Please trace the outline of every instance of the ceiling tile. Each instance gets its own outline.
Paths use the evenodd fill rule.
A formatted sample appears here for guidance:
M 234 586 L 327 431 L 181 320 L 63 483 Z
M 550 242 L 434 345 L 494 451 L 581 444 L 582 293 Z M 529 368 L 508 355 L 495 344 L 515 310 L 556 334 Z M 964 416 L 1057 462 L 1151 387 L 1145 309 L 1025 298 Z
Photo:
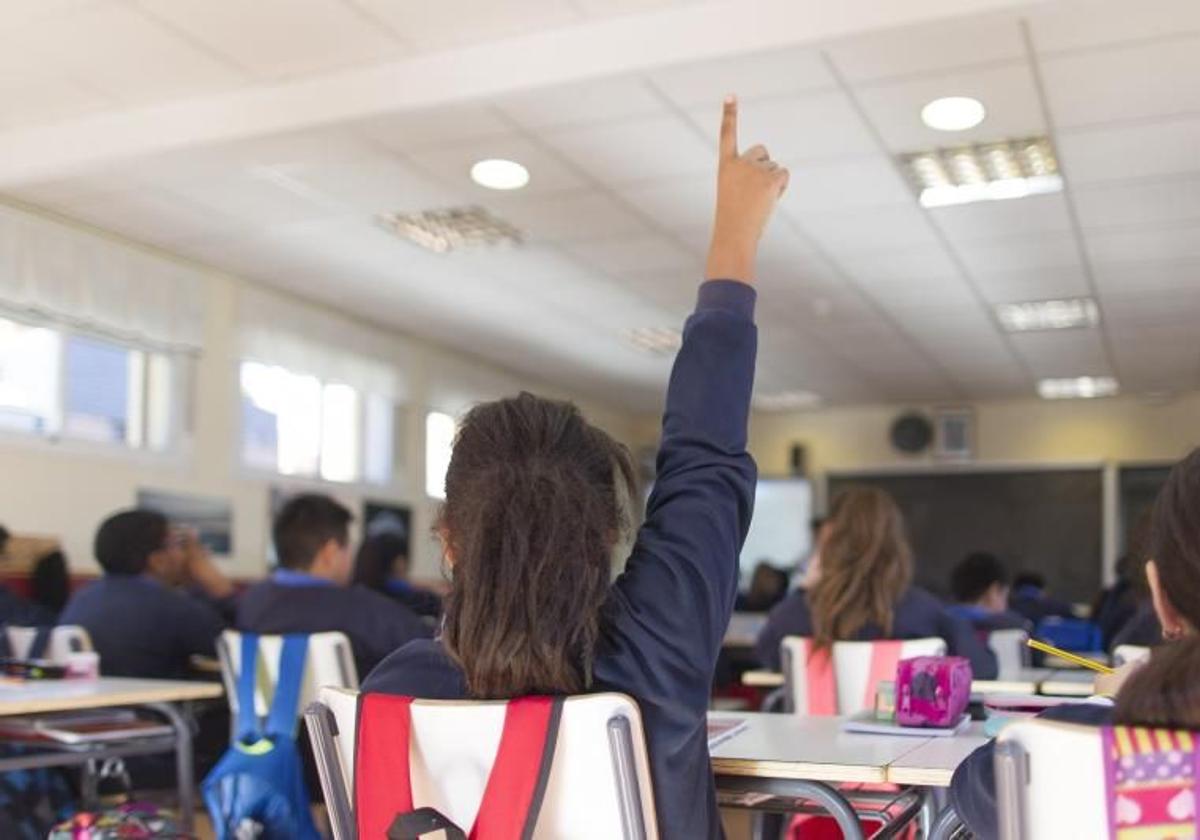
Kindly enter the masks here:
M 910 247 L 887 251 L 872 251 L 840 254 L 837 258 L 838 263 L 854 277 L 879 281 L 896 280 L 917 280 L 927 278 L 959 277 L 961 273 L 943 247 L 939 244 L 929 244 L 924 246 Z
M 997 271 L 983 270 L 973 272 L 972 278 L 983 297 L 992 303 L 1000 303 L 1082 296 L 1090 293 L 1087 277 L 1080 264 L 1035 268 L 1013 271 Z
M 1041 377 L 1065 377 L 1089 375 L 1107 375 L 1112 373 L 1108 363 L 1099 331 L 1091 329 L 1012 334 L 1010 340 L 1034 375 Z
M 1200 146 L 1200 118 L 1182 118 L 1168 121 L 1082 130 L 1066 130 L 1058 134 L 1057 142 L 1059 157 L 1072 184 L 1085 184 L 1100 181 L 1170 175 L 1200 171 L 1200 157 L 1195 152 Z
M 534 239 L 558 242 L 592 239 L 601 239 L 636 234 L 645 231 L 645 223 L 623 203 L 599 191 L 583 191 L 542 197 L 526 195 L 497 194 L 485 204 L 489 209 L 520 227 Z
M 1062 232 L 1071 232 L 1072 226 L 1062 194 L 1051 194 L 1004 201 L 987 201 L 934 209 L 929 212 L 951 242 L 1012 236 Z
M 576 242 L 565 244 L 564 249 L 595 269 L 611 275 L 629 272 L 640 273 L 680 269 L 693 269 L 693 277 L 698 278 L 703 259 L 701 255 L 691 253 L 675 242 L 665 237 L 650 235 L 636 236 Z
M 973 273 L 1000 272 L 1059 267 L 1077 267 L 1080 263 L 1078 247 L 1073 234 L 1048 234 L 1035 236 L 1017 237 L 992 240 L 977 240 L 955 243 L 955 247 L 966 266 Z
M 1170 300 L 1200 288 L 1200 261 L 1163 262 L 1158 260 L 1129 263 L 1097 263 L 1092 267 L 1097 286 L 1102 293 L 1145 296 L 1149 299 L 1160 298 Z
M 675 66 L 649 74 L 650 81 L 678 107 L 690 109 L 696 106 L 705 106 L 704 114 L 719 117 L 721 100 L 727 95 L 735 94 L 744 102 L 791 95 L 836 86 L 835 81 L 815 50 L 803 48 L 778 50 Z
M 1015 63 L 950 72 L 936 77 L 921 77 L 908 80 L 859 86 L 856 91 L 863 108 L 891 151 L 903 152 L 1043 134 L 1045 129 L 1034 80 L 1026 63 Z M 983 103 L 987 111 L 986 119 L 976 128 L 955 132 L 936 131 L 925 126 L 920 119 L 921 108 L 934 99 L 951 95 L 975 97 Z
M 618 187 L 618 194 L 644 214 L 654 219 L 657 224 L 667 229 L 676 230 L 686 229 L 699 231 L 702 242 L 706 240 L 711 228 L 715 204 L 715 178 L 711 176 L 692 175 L 637 183 Z
M 0 77 L 0 127 L 5 128 L 52 121 L 69 117 L 77 117 L 111 106 L 116 100 L 72 79 L 23 73 L 18 75 Z
M 673 117 L 660 117 L 608 124 L 592 127 L 553 131 L 544 135 L 543 139 L 585 170 L 600 183 L 621 184 L 687 174 L 711 175 L 716 167 L 715 127 L 711 146 L 681 120 Z
M 428 50 L 504 38 L 578 22 L 583 17 L 569 0 L 505 0 L 501 2 L 482 2 L 478 0 L 438 0 L 434 2 L 396 2 L 392 0 L 353 0 L 353 3 L 419 49 Z
M 801 225 L 815 240 L 838 256 L 847 253 L 858 255 L 864 252 L 897 250 L 934 246 L 937 240 L 922 212 L 912 205 L 895 205 L 887 207 L 865 208 L 852 212 L 795 214 Z
M 407 157 L 413 164 L 456 189 L 461 186 L 482 201 L 494 196 L 495 191 L 473 184 L 469 174 L 473 164 L 483 159 L 498 158 L 519 162 L 528 169 L 530 176 L 529 184 L 521 191 L 527 195 L 577 189 L 586 185 L 584 179 L 555 155 L 520 135 L 512 134 L 463 143 L 427 148 L 409 153 Z
M 1078 186 L 1072 192 L 1081 225 L 1085 230 L 1136 225 L 1169 224 L 1191 221 L 1200 222 L 1200 177 L 1176 177 L 1171 179 L 1089 183 Z
M 782 200 L 783 207 L 799 212 L 829 212 L 864 207 L 913 204 L 916 199 L 910 186 L 899 174 L 891 160 L 879 155 L 867 157 L 815 162 L 796 166 L 791 169 L 788 189 Z
M 1136 4 L 1124 0 L 1037 4 L 1029 10 L 1028 15 L 1036 47 L 1040 53 L 1093 49 L 1136 40 L 1168 37 L 1190 32 L 1200 32 L 1200 6 L 1190 0 L 1139 0 Z
M 1189 260 L 1200 258 L 1200 225 L 1146 229 L 1111 229 L 1092 232 L 1086 236 L 1088 251 L 1094 263 Z
M 1172 116 L 1200 110 L 1200 84 L 1179 82 L 1200 78 L 1200 37 L 1188 39 L 1170 39 L 1094 52 L 1078 53 L 1048 57 L 1042 61 L 1042 73 L 1055 122 L 1059 128 L 1115 122 L 1128 122 Z
M 433 108 L 387 114 L 349 123 L 348 130 L 393 151 L 405 152 L 512 133 L 512 127 L 494 109 L 482 103 L 464 103 Z
M 1025 54 L 1017 20 L 1006 17 L 984 17 L 941 22 L 890 30 L 837 42 L 825 49 L 843 76 L 852 83 L 875 81 L 889 78 L 938 73 L 967 66 L 1021 60 Z
M 532 130 L 583 125 L 664 114 L 664 105 L 642 80 L 631 77 L 617 77 L 513 93 L 497 99 L 493 104 L 521 127 Z

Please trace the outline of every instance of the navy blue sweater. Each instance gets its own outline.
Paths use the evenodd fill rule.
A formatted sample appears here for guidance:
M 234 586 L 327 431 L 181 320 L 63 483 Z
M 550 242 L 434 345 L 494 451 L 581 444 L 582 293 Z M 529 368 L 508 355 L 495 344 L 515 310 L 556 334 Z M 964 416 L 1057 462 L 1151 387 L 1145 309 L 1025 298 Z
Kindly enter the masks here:
M 895 605 L 892 634 L 887 638 L 904 639 L 939 637 L 945 640 L 950 654 L 966 657 L 970 661 L 974 675 L 980 679 L 991 679 L 997 675 L 998 666 L 994 653 L 981 641 L 969 623 L 951 614 L 937 598 L 925 590 L 915 586 L 908 589 Z M 805 590 L 796 590 L 772 610 L 757 640 L 756 651 L 763 665 L 778 671 L 781 665 L 780 643 L 784 636 L 812 636 L 814 632 L 810 607 Z M 881 628 L 869 626 L 859 632 L 854 640 L 864 641 L 885 638 Z
M 736 594 L 739 555 L 752 515 L 757 467 L 745 448 L 757 343 L 753 314 L 755 291 L 734 281 L 710 281 L 701 287 L 695 313 L 688 320 L 668 388 L 655 486 L 647 504 L 646 518 L 624 570 L 612 586 L 605 609 L 602 636 L 594 665 L 595 690 L 626 692 L 639 702 L 646 732 L 660 833 L 663 838 L 720 838 L 722 834 L 707 746 L 706 715 L 713 673 Z M 412 643 L 387 658 L 365 681 L 363 690 L 431 698 L 458 699 L 467 695 L 461 672 L 435 641 Z

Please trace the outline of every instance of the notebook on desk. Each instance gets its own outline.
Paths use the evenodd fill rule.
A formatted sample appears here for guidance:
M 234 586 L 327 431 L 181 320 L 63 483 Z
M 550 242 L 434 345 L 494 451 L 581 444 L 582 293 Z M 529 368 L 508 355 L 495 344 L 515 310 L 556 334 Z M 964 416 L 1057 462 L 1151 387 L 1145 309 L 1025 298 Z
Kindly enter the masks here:
M 173 734 L 172 726 L 159 721 L 140 718 L 131 710 L 96 710 L 51 715 L 0 717 L 0 738 L 18 741 L 73 746 L 116 740 L 146 737 L 169 736 Z
M 842 724 L 842 731 L 850 733 L 928 737 L 951 737 L 964 731 L 971 725 L 970 714 L 964 714 L 958 723 L 951 727 L 921 727 L 903 726 L 891 721 L 879 720 L 872 710 L 866 710 L 848 718 Z
M 748 721 L 743 718 L 708 717 L 707 724 L 708 746 L 711 751 L 718 746 L 736 735 L 747 727 Z

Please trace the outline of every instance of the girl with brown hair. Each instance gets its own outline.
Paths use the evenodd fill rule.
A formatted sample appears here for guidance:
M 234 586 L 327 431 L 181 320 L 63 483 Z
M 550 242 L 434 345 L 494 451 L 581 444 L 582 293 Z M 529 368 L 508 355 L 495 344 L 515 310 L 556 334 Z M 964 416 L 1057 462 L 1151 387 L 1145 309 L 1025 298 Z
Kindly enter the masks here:
M 935 596 L 912 584 L 913 560 L 901 513 L 890 495 L 878 488 L 856 487 L 846 490 L 834 500 L 819 551 L 819 567 L 810 575 L 808 588 L 795 591 L 772 611 L 757 641 L 757 652 L 764 665 L 778 669 L 780 665 L 780 643 L 785 636 L 813 637 L 818 649 L 830 647 L 834 641 L 943 637 L 951 653 L 967 657 L 979 679 L 996 676 L 996 657 L 980 641 L 967 622 L 950 614 Z
M 567 694 L 598 690 L 623 691 L 636 699 L 643 713 L 660 833 L 664 838 L 719 838 L 721 831 L 707 749 L 706 716 L 714 668 L 736 596 L 739 554 L 752 512 L 757 471 L 745 444 L 756 353 L 754 266 L 758 240 L 789 177 L 760 146 L 737 152 L 735 102 L 726 101 L 720 144 L 716 217 L 705 282 L 685 329 L 668 388 L 655 486 L 634 546 L 620 577 L 610 581 L 611 556 L 626 523 L 621 497 L 632 492 L 632 468 L 627 451 L 585 420 L 574 406 L 525 394 L 474 408 L 461 423 L 446 479 L 446 499 L 438 529 L 453 578 L 440 640 L 409 644 L 385 660 L 365 681 L 363 690 L 427 698 L 505 698 L 528 694 Z

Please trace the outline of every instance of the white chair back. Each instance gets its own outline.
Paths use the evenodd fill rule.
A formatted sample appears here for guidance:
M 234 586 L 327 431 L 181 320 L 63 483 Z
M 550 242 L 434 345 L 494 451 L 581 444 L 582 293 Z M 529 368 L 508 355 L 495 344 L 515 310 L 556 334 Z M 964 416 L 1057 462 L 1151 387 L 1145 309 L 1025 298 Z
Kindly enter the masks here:
M 89 634 L 84 627 L 76 625 L 62 625 L 53 628 L 43 658 L 55 663 L 63 663 L 69 654 L 80 652 L 92 652 L 94 648 Z M 34 627 L 18 627 L 10 626 L 5 628 L 9 649 L 14 657 L 18 659 L 28 658 L 39 629 Z
M 1141 661 L 1150 657 L 1151 653 L 1151 647 L 1131 645 L 1121 645 L 1114 648 L 1113 655 L 1114 664 L 1118 667 L 1133 662 Z
M 324 632 L 310 635 L 298 709 L 302 710 L 318 696 L 319 687 L 334 686 L 357 690 L 359 681 L 348 637 L 339 632 Z M 264 718 L 268 712 L 277 682 L 280 657 L 284 637 L 279 635 L 264 635 L 259 637 L 255 699 L 256 713 Z M 235 727 L 238 713 L 237 681 L 241 670 L 242 634 L 230 630 L 224 632 L 218 640 L 218 655 L 227 697 Z
M 1067 837 L 1105 838 L 1109 836 L 1107 797 L 1100 728 L 1035 719 L 1017 721 L 1003 729 L 997 739 L 996 756 L 997 799 L 1000 835 L 1003 840 L 1056 840 Z
M 997 658 L 998 671 L 1001 676 L 1017 673 L 1031 664 L 1031 659 L 1027 643 L 1030 637 L 1026 631 L 1019 629 L 1005 629 L 992 631 L 988 637 L 988 645 Z
M 552 767 L 534 839 L 571 838 L 575 840 L 654 840 L 658 837 L 648 759 L 639 709 L 634 701 L 625 695 L 610 693 L 567 698 L 564 705 Z M 474 821 L 499 743 L 506 710 L 505 702 L 415 701 L 412 705 L 412 735 L 410 761 L 414 805 L 433 807 L 467 830 Z M 355 834 L 352 808 L 358 695 L 352 691 L 324 687 L 317 702 L 306 709 L 306 719 L 336 840 L 350 840 Z
M 852 715 L 871 707 L 876 687 L 870 685 L 876 648 L 883 642 L 858 642 L 844 641 L 834 643 L 832 652 L 834 677 L 836 685 L 836 714 Z M 783 667 L 791 711 L 798 714 L 809 714 L 813 688 L 809 685 L 807 666 L 813 640 L 802 637 L 786 637 L 781 642 Z M 904 659 L 922 656 L 943 656 L 948 648 L 942 638 L 923 638 L 901 641 L 899 658 Z M 892 672 L 878 678 L 884 680 L 895 679 Z

